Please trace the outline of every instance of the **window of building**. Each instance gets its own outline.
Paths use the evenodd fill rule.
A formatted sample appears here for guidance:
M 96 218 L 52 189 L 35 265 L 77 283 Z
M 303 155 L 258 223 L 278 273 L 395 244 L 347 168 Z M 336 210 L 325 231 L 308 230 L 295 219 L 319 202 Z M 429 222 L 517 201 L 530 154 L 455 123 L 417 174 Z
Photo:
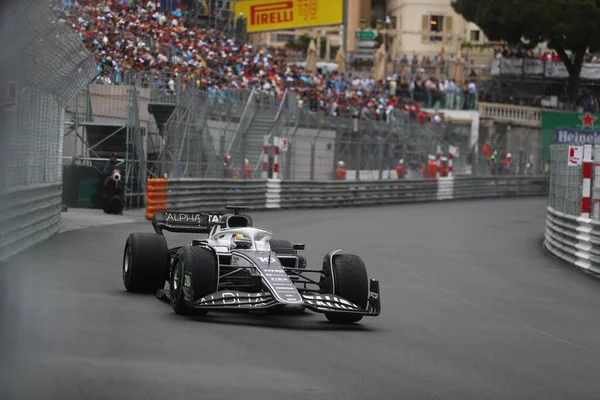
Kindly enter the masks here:
M 435 42 L 441 42 L 448 43 L 451 38 L 452 32 L 452 16 L 428 15 L 423 15 L 422 20 L 422 40 L 424 43 Z
M 271 34 L 271 39 L 272 41 L 283 42 L 295 41 L 296 39 L 295 35 L 291 34 Z
M 429 41 L 432 42 L 443 41 L 444 23 L 444 17 L 442 16 L 430 15 L 432 16 L 428 16 L 429 34 Z
M 480 31 L 478 30 L 472 30 L 470 33 L 470 41 L 473 42 L 479 42 L 480 40 Z
M 444 17 L 442 16 L 430 16 L 430 23 L 429 21 L 430 27 L 430 32 L 435 33 L 442 33 L 443 31 L 443 27 Z

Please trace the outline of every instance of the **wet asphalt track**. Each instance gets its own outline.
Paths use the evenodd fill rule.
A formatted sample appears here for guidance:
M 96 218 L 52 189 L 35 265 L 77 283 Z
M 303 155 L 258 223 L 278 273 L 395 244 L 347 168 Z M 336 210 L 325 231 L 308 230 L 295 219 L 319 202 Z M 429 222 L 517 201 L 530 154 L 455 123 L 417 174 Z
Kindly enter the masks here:
M 256 224 L 273 229 L 280 238 L 306 243 L 309 262 L 319 264 L 328 250 L 339 248 L 362 255 L 372 276 L 381 279 L 383 310 L 379 318 L 366 318 L 353 328 L 331 326 L 322 315 L 309 313 L 296 318 L 216 314 L 194 321 L 175 315 L 169 307 L 150 296 L 130 295 L 124 291 L 120 275 L 123 245 L 129 231 L 152 231 L 149 223 L 115 225 L 64 233 L 0 268 L 2 318 L 0 399 L 327 399 L 598 399 L 600 391 L 600 281 L 548 258 L 541 249 L 545 199 L 519 199 L 412 205 L 392 207 L 261 213 L 254 214 Z M 185 243 L 190 237 L 179 236 L 170 243 Z

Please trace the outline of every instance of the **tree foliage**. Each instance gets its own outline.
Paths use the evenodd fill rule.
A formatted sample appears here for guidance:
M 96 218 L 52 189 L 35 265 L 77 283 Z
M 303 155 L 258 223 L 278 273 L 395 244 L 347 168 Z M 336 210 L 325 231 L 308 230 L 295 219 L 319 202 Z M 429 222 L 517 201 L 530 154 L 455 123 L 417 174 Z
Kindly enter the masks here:
M 305 33 L 301 37 L 297 37 L 295 41 L 288 41 L 285 45 L 285 47 L 289 49 L 298 50 L 306 52 L 309 46 L 311 40 L 311 36 Z
M 579 85 L 579 78 L 586 51 L 597 51 L 600 47 L 600 37 L 598 30 L 600 23 L 600 0 L 453 0 L 452 7 L 467 20 L 478 25 L 491 41 L 503 41 L 513 45 L 520 45 L 531 49 L 540 43 L 547 42 L 548 47 L 555 50 L 569 72 L 570 82 L 570 97 L 573 102 L 576 98 Z
M 310 44 L 310 41 L 314 39 L 316 43 L 318 38 L 314 38 L 309 35 L 305 33 L 301 36 L 297 37 L 295 41 L 289 41 L 284 44 L 287 49 L 301 51 L 306 53 Z M 326 54 L 326 49 L 327 43 L 325 39 L 322 39 L 320 45 L 320 51 L 319 56 L 322 57 Z M 335 46 L 332 46 L 330 51 L 335 52 Z

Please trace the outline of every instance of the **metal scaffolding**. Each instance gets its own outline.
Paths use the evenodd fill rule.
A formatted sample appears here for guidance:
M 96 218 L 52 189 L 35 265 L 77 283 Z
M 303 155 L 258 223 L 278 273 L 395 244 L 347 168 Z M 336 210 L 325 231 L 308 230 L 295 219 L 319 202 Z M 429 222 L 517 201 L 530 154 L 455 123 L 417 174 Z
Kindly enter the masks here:
M 65 113 L 65 139 L 72 137 L 73 143 L 72 157 L 63 157 L 67 163 L 95 167 L 101 175 L 105 164 L 111 154 L 116 153 L 119 164 L 117 166 L 122 172 L 125 182 L 125 209 L 139 208 L 145 205 L 144 197 L 147 174 L 147 152 L 146 141 L 148 136 L 145 128 L 141 127 L 140 120 L 140 91 L 134 86 L 122 86 L 125 90 L 125 95 L 120 94 L 104 93 L 102 89 L 108 89 L 112 86 L 96 85 L 92 84 L 87 86 L 77 97 L 73 104 L 68 106 Z
M 183 177 L 221 178 L 223 174 L 223 158 L 235 139 L 243 109 L 248 102 L 249 92 L 239 91 L 215 93 L 199 90 L 189 90 L 180 94 L 178 103 L 165 125 L 162 135 L 162 144 L 155 168 L 152 173 L 160 176 Z

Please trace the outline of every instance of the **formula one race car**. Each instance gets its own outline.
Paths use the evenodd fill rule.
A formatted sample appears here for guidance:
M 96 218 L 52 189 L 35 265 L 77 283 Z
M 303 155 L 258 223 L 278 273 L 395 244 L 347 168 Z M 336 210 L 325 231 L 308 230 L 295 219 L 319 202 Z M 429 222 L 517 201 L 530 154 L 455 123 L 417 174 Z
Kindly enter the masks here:
M 380 312 L 379 281 L 368 278 L 365 265 L 359 256 L 333 251 L 327 254 L 320 269 L 306 269 L 306 259 L 297 252 L 305 249 L 304 245 L 293 245 L 288 241 L 272 239 L 272 231 L 253 227 L 251 216 L 239 214 L 248 207 L 224 207 L 231 212 L 161 212 L 154 215 L 152 224 L 156 233 L 133 233 L 129 235 L 125 247 L 122 270 L 124 285 L 129 292 L 155 293 L 159 299 L 169 303 L 178 315 L 202 315 L 215 310 L 238 311 L 271 311 L 279 309 L 307 309 L 324 314 L 329 321 L 336 323 L 352 323 L 360 321 L 365 316 L 377 316 Z M 169 249 L 163 231 L 183 233 L 208 233 L 208 239 L 196 239 L 189 245 Z M 310 279 L 306 273 L 320 274 L 320 278 Z

